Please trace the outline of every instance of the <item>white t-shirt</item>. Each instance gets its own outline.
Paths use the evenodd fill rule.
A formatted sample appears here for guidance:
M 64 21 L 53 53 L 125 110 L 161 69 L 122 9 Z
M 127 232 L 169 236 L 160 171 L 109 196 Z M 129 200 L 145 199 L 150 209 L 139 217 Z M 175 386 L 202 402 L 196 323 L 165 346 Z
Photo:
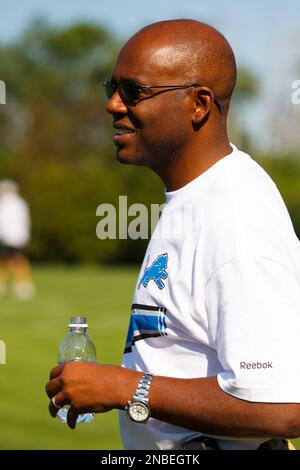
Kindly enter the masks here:
M 300 244 L 296 236 L 286 207 L 274 183 L 266 173 L 251 157 L 232 146 L 233 151 L 184 187 L 166 194 L 166 206 L 149 243 L 134 294 L 131 318 L 122 365 L 132 369 L 170 377 L 189 378 L 216 376 L 221 389 L 238 398 L 254 402 L 300 402 Z M 194 437 L 199 433 L 150 418 L 147 424 L 133 424 L 124 411 L 120 411 L 120 429 L 125 449 L 176 449 L 180 443 Z M 265 439 L 241 439 L 218 436 L 220 449 L 256 449 Z
M 24 200 L 17 194 L 13 192 L 7 192 L 0 197 L 0 241 L 5 245 L 17 248 L 22 248 L 29 241 L 30 231 L 30 219 L 28 206 Z

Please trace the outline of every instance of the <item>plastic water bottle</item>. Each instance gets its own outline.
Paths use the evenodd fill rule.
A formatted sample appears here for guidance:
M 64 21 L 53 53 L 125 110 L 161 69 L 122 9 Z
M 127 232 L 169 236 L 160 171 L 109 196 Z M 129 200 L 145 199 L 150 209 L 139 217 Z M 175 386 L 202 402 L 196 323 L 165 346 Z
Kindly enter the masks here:
M 70 324 L 69 323 L 70 332 L 65 336 L 60 345 L 58 356 L 58 363 L 62 364 L 73 361 L 96 362 L 96 351 L 95 346 L 91 338 L 86 332 L 88 325 L 85 317 L 71 317 Z M 76 424 L 87 423 L 93 422 L 93 413 L 86 413 L 78 416 Z M 58 411 L 57 416 L 61 422 L 66 423 L 67 421 L 67 415 L 69 406 L 65 406 Z

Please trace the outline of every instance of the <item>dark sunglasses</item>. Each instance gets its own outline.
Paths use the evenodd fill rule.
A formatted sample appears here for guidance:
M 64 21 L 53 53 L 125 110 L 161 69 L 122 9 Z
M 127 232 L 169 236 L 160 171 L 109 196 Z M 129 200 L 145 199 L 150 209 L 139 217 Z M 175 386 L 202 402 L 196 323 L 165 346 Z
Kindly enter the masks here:
M 118 90 L 123 101 L 125 105 L 129 105 L 134 106 L 144 97 L 140 96 L 144 93 L 147 93 L 149 89 L 162 89 L 163 92 L 179 89 L 184 89 L 188 88 L 202 86 L 196 83 L 191 84 L 179 85 L 138 85 L 132 81 L 128 80 L 123 80 L 119 81 L 112 79 L 103 82 L 106 94 L 109 100 L 113 95 Z M 218 108 L 221 114 L 221 104 L 215 99 L 214 101 Z M 151 95 L 155 97 L 155 94 Z

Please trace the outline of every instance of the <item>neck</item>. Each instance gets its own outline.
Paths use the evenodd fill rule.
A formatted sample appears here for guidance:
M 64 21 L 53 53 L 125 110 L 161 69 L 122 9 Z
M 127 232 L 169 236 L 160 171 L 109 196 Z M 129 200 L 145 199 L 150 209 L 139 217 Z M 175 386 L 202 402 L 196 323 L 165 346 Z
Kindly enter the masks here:
M 179 156 L 172 158 L 168 165 L 155 169 L 155 171 L 162 180 L 163 181 L 167 191 L 174 191 L 184 186 L 203 173 L 218 161 L 232 152 L 232 148 L 229 143 L 227 136 L 223 139 L 214 139 L 213 144 L 207 140 L 202 139 L 202 142 L 196 142 L 187 149 Z

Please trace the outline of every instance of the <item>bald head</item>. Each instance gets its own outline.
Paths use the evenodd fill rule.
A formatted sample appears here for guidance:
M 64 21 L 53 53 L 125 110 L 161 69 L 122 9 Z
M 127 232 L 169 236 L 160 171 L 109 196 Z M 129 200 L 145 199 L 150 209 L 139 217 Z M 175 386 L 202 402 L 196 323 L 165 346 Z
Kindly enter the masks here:
M 225 113 L 228 109 L 230 100 L 236 81 L 236 65 L 233 52 L 229 44 L 222 34 L 209 25 L 193 20 L 174 20 L 155 23 L 145 27 L 135 34 L 124 46 L 120 54 L 125 53 L 129 48 L 134 47 L 138 54 L 142 49 L 145 56 L 145 49 L 148 49 L 149 61 L 144 61 L 145 68 L 157 66 L 161 68 L 162 73 L 173 77 L 174 83 L 199 83 L 210 88 L 214 93 L 215 97 L 222 105 Z

